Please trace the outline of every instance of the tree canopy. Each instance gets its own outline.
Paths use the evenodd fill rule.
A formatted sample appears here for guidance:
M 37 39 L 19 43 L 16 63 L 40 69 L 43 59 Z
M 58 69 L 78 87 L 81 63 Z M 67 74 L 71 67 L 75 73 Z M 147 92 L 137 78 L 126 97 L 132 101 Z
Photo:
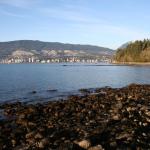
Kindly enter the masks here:
M 115 61 L 120 62 L 150 62 L 150 41 L 149 39 L 144 39 L 143 41 L 139 40 L 138 40 L 134 42 L 129 43 L 125 48 L 119 48 L 116 53 L 115 57 Z

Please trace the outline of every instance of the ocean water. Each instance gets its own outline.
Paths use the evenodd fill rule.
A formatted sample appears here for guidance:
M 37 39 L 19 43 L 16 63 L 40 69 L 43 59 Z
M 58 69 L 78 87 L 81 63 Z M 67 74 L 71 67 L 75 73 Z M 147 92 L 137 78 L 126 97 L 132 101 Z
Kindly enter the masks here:
M 122 66 L 103 64 L 98 64 L 94 65 L 88 64 L 8 64 L 10 65 L 4 64 L 0 64 L 0 102 L 11 102 L 15 101 L 32 102 L 43 102 L 49 100 L 74 94 L 77 94 L 79 89 L 84 88 L 93 88 L 109 86 L 114 87 L 122 87 L 132 83 L 150 84 L 150 66 Z M 37 91 L 34 94 L 33 91 Z

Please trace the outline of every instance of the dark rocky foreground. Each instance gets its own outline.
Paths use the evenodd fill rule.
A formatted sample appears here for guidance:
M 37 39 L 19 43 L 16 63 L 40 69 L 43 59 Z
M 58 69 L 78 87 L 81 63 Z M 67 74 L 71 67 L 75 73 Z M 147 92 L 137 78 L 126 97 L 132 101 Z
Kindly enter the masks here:
M 12 150 L 10 149 L 19 150 L 33 149 L 64 150 L 78 150 L 82 149 L 97 150 L 107 149 L 105 150 L 120 149 L 135 149 L 139 150 L 144 149 L 150 149 L 150 85 L 137 85 L 133 84 L 120 89 L 113 89 L 108 87 L 104 88 L 96 89 L 95 93 L 91 93 L 87 90 L 82 90 L 85 94 L 85 96 L 72 96 L 67 99 L 69 100 L 63 101 L 50 102 L 43 104 L 24 104 L 20 103 L 10 104 L 4 104 L 0 106 L 4 111 L 5 118 L 0 120 L 0 149 Z

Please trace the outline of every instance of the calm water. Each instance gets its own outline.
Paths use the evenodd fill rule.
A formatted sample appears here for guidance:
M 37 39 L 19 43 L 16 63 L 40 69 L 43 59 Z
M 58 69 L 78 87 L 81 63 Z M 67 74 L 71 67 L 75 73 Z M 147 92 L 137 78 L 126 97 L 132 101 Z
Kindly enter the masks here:
M 23 101 L 44 101 L 57 96 L 60 96 L 76 93 L 78 89 L 83 88 L 92 88 L 108 86 L 117 87 L 122 87 L 127 85 L 131 83 L 143 83 L 150 84 L 150 66 L 109 66 L 103 65 L 105 66 L 95 65 L 69 65 L 65 66 L 62 64 L 10 64 L 12 65 L 0 64 L 0 102 L 9 101 L 14 101 L 18 100 Z M 32 94 L 31 91 L 37 91 L 37 94 Z M 57 89 L 57 91 L 50 92 L 51 89 Z

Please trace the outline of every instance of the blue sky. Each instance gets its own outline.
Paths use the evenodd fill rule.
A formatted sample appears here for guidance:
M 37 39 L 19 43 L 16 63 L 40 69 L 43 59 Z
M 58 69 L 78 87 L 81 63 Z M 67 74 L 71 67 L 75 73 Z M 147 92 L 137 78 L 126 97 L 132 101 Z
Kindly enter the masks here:
M 103 46 L 115 49 L 125 42 L 133 40 L 140 39 L 149 38 L 150 34 L 150 0 L 0 0 L 0 41 L 7 41 L 24 39 L 39 40 L 43 41 L 71 43 L 88 44 Z

